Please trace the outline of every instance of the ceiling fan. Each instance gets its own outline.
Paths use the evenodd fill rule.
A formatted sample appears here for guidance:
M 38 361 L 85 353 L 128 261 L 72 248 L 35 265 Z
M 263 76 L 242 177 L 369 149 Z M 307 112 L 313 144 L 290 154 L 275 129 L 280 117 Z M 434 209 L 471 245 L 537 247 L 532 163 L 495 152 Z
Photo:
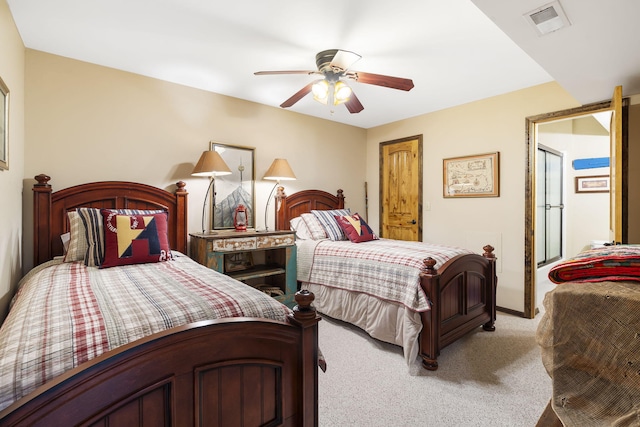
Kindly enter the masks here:
M 337 105 L 344 103 L 350 113 L 359 113 L 364 107 L 351 89 L 342 79 L 349 79 L 362 83 L 369 84 L 407 91 L 411 90 L 414 86 L 413 81 L 408 79 L 350 70 L 351 66 L 362 57 L 354 52 L 337 49 L 320 51 L 316 56 L 316 63 L 318 70 L 280 71 L 259 71 L 253 74 L 258 75 L 303 74 L 313 75 L 317 74 L 325 77 L 311 82 L 280 105 L 283 108 L 290 107 L 309 93 L 313 93 L 314 99 L 324 104 Z

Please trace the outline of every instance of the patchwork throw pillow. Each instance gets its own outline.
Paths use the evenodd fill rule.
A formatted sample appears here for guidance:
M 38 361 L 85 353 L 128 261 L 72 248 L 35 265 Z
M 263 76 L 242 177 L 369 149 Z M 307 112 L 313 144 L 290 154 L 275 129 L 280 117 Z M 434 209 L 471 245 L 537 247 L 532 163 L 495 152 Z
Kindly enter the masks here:
M 316 216 L 310 213 L 304 213 L 299 217 L 305 222 L 306 226 L 310 233 L 312 240 L 317 240 L 326 239 L 327 235 L 324 228 L 320 222 L 316 217 Z
M 104 259 L 105 249 L 103 219 L 100 208 L 78 208 L 77 212 L 83 224 L 86 242 L 85 251 L 83 258 L 86 266 L 99 267 Z M 166 212 L 162 210 L 148 210 L 126 209 L 108 209 L 109 211 L 125 215 L 136 214 L 154 214 Z
M 336 210 L 311 210 L 311 212 L 319 221 L 323 227 L 329 239 L 334 241 L 343 240 L 348 240 L 335 218 L 335 216 L 342 216 L 351 214 L 349 209 L 338 209 Z
M 366 222 L 356 212 L 352 215 L 335 216 L 336 220 L 350 241 L 356 243 L 364 242 L 378 239 Z
M 101 213 L 103 220 L 104 231 L 105 253 L 101 268 L 125 265 L 166 261 L 171 259 L 171 252 L 169 247 L 167 230 L 168 216 L 166 212 L 153 214 L 120 214 L 110 210 L 102 209 Z

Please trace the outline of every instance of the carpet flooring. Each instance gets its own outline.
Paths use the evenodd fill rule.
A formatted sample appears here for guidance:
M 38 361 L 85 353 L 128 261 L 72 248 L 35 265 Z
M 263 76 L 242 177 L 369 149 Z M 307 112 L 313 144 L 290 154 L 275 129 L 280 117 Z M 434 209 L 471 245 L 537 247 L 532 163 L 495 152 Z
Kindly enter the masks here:
M 421 367 L 418 359 L 411 367 L 407 367 L 400 347 L 378 341 L 352 325 L 324 316 L 319 325 L 319 343 L 328 365 L 327 372 L 319 372 L 319 423 L 321 427 L 364 426 L 458 426 L 531 427 L 535 425 L 551 396 L 551 381 L 542 365 L 539 349 L 535 340 L 535 333 L 541 314 L 532 320 L 498 312 L 495 332 L 487 332 L 479 328 L 441 351 L 438 371 L 427 371 Z

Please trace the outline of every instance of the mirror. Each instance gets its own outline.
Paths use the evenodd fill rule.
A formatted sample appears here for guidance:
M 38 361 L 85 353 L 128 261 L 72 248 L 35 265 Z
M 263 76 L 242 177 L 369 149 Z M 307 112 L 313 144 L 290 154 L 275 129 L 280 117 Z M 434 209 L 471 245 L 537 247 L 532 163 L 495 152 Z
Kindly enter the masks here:
M 247 228 L 255 228 L 255 148 L 224 144 L 210 141 L 210 150 L 218 152 L 231 170 L 232 174 L 215 177 L 214 193 L 211 197 L 211 207 L 212 229 L 225 229 L 234 228 L 234 215 L 236 207 L 240 204 L 244 205 L 246 209 L 247 223 Z

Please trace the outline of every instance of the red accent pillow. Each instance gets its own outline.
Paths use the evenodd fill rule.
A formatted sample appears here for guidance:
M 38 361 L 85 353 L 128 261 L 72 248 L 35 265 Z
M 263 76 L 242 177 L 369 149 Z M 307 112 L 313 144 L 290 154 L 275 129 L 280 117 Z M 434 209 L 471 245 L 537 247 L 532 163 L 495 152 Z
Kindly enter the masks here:
M 356 243 L 364 242 L 378 239 L 366 222 L 356 213 L 351 215 L 335 216 L 337 222 L 351 242 Z
M 111 210 L 103 209 L 101 213 L 104 225 L 105 249 L 105 255 L 101 268 L 125 265 L 166 261 L 172 258 L 168 240 L 168 217 L 166 212 L 153 214 L 119 214 Z

